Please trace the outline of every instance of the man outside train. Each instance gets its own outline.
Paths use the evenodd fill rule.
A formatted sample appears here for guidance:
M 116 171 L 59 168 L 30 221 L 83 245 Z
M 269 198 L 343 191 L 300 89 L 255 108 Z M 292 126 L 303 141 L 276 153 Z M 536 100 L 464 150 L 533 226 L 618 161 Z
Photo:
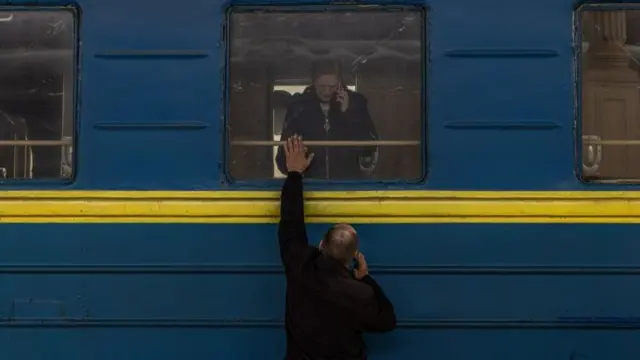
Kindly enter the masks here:
M 341 63 L 334 61 L 323 61 L 314 63 L 312 75 L 313 83 L 300 94 L 294 95 L 287 109 L 282 129 L 281 140 L 286 140 L 294 134 L 302 135 L 306 141 L 368 141 L 377 140 L 378 135 L 368 109 L 366 96 L 350 90 L 345 86 L 342 76 Z M 314 162 L 305 174 L 307 178 L 354 180 L 361 179 L 374 170 L 377 162 L 378 150 L 376 146 L 316 146 L 309 149 L 317 155 Z M 279 146 L 276 161 L 277 167 L 284 175 L 287 171 L 283 146 Z
M 393 305 L 373 278 L 369 275 L 366 259 L 358 250 L 359 239 L 355 229 L 346 223 L 331 226 L 317 248 L 309 245 L 304 219 L 303 198 L 303 173 L 315 158 L 313 153 L 308 155 L 300 137 L 295 135 L 287 140 L 284 149 L 288 174 L 282 189 L 281 200 L 281 216 L 278 232 L 281 258 L 285 269 L 287 283 L 285 321 L 287 345 L 285 360 L 367 360 L 367 348 L 362 336 L 363 332 L 387 332 L 396 328 L 396 317 Z M 357 262 L 355 271 L 351 272 L 349 268 L 355 258 Z

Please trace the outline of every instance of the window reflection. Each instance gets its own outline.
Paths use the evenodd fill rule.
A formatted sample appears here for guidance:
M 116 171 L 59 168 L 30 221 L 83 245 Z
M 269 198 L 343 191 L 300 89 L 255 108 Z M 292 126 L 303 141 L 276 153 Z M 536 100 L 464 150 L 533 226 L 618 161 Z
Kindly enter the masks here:
M 581 128 L 582 156 L 579 168 L 583 180 L 591 182 L 638 182 L 640 178 L 640 33 L 640 10 L 600 10 L 584 10 L 581 15 L 582 48 L 581 59 Z
M 295 133 L 302 135 L 308 147 L 316 155 L 306 177 L 331 180 L 396 179 L 416 180 L 422 176 L 422 79 L 423 13 L 410 8 L 338 11 L 339 7 L 321 11 L 296 12 L 279 7 L 278 12 L 235 9 L 231 15 L 230 38 L 230 64 L 229 133 L 231 145 L 227 160 L 231 177 L 237 180 L 279 178 L 286 170 L 282 154 L 278 156 L 277 142 Z
M 73 107 L 74 97 L 74 15 L 72 11 L 63 10 L 31 11 L 15 11 L 0 11 L 0 179 L 43 179 L 70 178 L 72 174 Z
M 302 84 L 300 85 L 275 85 L 274 90 L 273 113 L 272 117 L 274 126 L 273 127 L 273 141 L 279 141 L 282 136 L 282 130 L 287 112 L 287 108 L 291 103 L 293 96 L 301 94 L 305 91 L 306 86 Z M 273 178 L 285 178 L 287 174 L 279 170 L 277 160 L 278 146 L 273 146 L 273 167 L 274 169 Z M 351 91 L 355 91 L 355 85 L 347 85 L 346 87 Z

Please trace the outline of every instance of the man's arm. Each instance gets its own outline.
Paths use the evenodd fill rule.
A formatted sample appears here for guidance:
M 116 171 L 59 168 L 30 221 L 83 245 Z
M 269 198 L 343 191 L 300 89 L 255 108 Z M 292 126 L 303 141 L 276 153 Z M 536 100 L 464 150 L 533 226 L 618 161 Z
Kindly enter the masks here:
M 371 276 L 367 275 L 360 280 L 344 280 L 331 283 L 331 289 L 326 296 L 327 300 L 334 302 L 344 311 L 345 317 L 350 322 L 353 329 L 365 332 L 381 333 L 393 330 L 396 326 L 396 316 L 394 308 L 391 302 L 386 296 L 381 288 Z
M 281 192 L 281 217 L 278 232 L 281 257 L 286 270 L 290 276 L 301 277 L 306 263 L 315 249 L 308 246 L 308 241 L 304 219 L 304 208 L 302 174 L 308 167 L 314 157 L 313 152 L 307 156 L 305 147 L 300 136 L 291 136 L 284 146 L 286 165 L 289 171 Z
M 372 289 L 375 303 L 370 305 L 363 313 L 361 320 L 361 327 L 362 331 L 373 332 L 388 332 L 396 328 L 396 317 L 395 310 L 391 302 L 384 293 L 382 289 L 370 275 L 367 275 L 360 279 Z
M 284 183 L 281 194 L 281 218 L 279 224 L 278 234 L 281 256 L 283 263 L 287 269 L 294 270 L 301 269 L 302 263 L 308 251 L 308 241 L 304 219 L 303 194 L 302 173 L 295 171 L 291 171 L 288 175 Z

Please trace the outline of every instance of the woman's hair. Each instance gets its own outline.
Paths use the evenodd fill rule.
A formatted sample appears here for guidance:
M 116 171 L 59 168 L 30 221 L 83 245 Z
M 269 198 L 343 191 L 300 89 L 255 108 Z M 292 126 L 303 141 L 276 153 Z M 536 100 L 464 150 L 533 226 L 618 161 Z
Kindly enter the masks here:
M 312 78 L 314 81 L 318 77 L 324 75 L 336 75 L 340 79 L 342 79 L 342 66 L 339 61 L 329 60 L 318 61 L 313 63 L 312 68 Z

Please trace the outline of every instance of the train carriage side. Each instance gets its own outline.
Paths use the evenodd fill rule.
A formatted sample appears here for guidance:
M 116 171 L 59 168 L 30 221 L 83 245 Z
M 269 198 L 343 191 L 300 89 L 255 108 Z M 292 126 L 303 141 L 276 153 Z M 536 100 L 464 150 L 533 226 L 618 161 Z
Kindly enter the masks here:
M 316 243 L 330 222 L 353 222 L 357 227 L 372 271 L 396 306 L 399 329 L 389 334 L 367 336 L 372 359 L 636 359 L 640 353 L 639 323 L 640 269 L 640 196 L 637 191 L 640 127 L 637 122 L 640 105 L 640 4 L 579 4 L 566 0 L 471 1 L 451 0 L 336 3 L 190 0 L 180 3 L 163 0 L 50 2 L 17 1 L 0 4 L 0 240 L 0 358 L 10 360 L 70 359 L 281 359 L 284 355 L 284 281 L 275 237 L 282 175 L 276 163 L 277 144 L 290 122 L 291 104 L 310 95 L 314 62 L 330 60 L 340 65 L 342 86 L 356 93 L 351 100 L 365 105 L 376 132 L 359 138 L 312 138 L 309 144 L 325 154 L 350 149 L 360 155 L 305 182 L 309 239 Z

